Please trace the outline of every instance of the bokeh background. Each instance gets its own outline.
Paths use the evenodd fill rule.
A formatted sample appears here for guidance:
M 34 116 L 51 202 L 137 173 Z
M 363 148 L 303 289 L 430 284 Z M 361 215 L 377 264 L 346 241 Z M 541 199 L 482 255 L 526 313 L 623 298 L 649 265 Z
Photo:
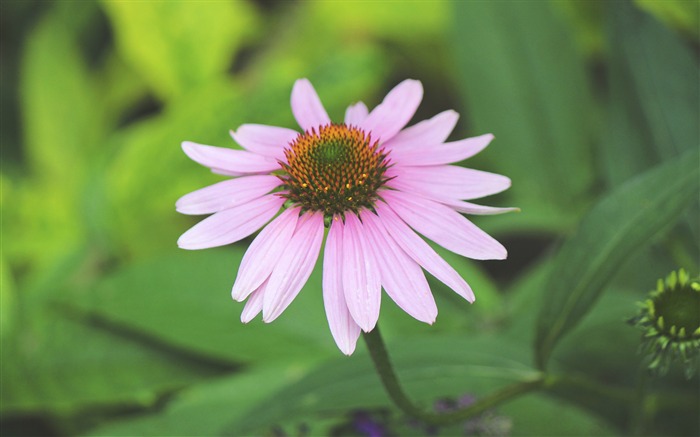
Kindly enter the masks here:
M 395 2 L 275 1 L 9 1 L 0 3 L 2 146 L 2 305 L 2 434 L 9 435 L 368 435 L 380 428 L 384 435 L 698 435 L 699 377 L 686 382 L 679 366 L 639 387 L 644 365 L 637 351 L 641 333 L 625 323 L 658 278 L 681 266 L 698 275 L 698 1 L 450 1 Z M 441 313 L 435 326 L 423 326 L 384 300 L 379 324 L 406 389 L 422 405 L 463 397 L 479 397 L 542 370 L 576 376 L 570 386 L 527 395 L 459 426 L 436 431 L 400 415 L 384 394 L 362 344 L 351 358 L 343 356 L 333 343 L 322 307 L 319 265 L 299 297 L 273 325 L 239 323 L 241 305 L 230 300 L 229 291 L 248 241 L 219 249 L 189 252 L 176 248 L 177 237 L 199 219 L 175 214 L 174 203 L 181 195 L 222 179 L 187 159 L 179 147 L 182 140 L 236 148 L 227 131 L 247 122 L 296 127 L 288 104 L 291 87 L 300 76 L 311 79 L 333 120 L 341 120 L 346 105 L 361 100 L 374 107 L 388 90 L 406 77 L 423 81 L 426 97 L 413 122 L 452 108 L 463 114 L 452 139 L 492 132 L 497 137 L 488 149 L 463 165 L 508 175 L 514 183 L 509 191 L 482 201 L 489 205 L 521 207 L 521 213 L 472 219 L 509 248 L 508 261 L 475 262 L 441 251 L 474 288 L 478 300 L 471 306 L 436 281 L 430 281 Z

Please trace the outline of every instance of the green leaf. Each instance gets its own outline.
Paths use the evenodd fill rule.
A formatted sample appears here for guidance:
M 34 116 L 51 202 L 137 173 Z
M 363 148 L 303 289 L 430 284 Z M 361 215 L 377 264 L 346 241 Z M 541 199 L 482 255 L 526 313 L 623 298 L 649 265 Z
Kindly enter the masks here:
M 33 172 L 43 180 L 49 180 L 51 184 L 74 188 L 86 173 L 87 163 L 101 145 L 99 141 L 103 132 L 102 110 L 95 89 L 94 79 L 90 74 L 77 45 L 77 31 L 69 21 L 64 20 L 60 10 L 55 8 L 40 21 L 28 38 L 21 67 L 21 99 L 23 115 L 23 127 L 27 153 Z
M 103 1 L 102 4 L 114 28 L 117 46 L 123 56 L 143 77 L 161 98 L 168 99 L 224 74 L 232 63 L 233 57 L 243 40 L 253 32 L 257 23 L 257 17 L 248 2 L 210 2 L 203 4 L 192 2 L 125 2 Z
M 127 331 L 118 332 L 103 324 L 62 311 L 54 305 L 33 298 L 22 301 L 21 328 L 7 341 L 3 341 L 3 356 L 1 405 L 3 413 L 14 413 L 36 411 L 50 411 L 60 414 L 74 413 L 88 407 L 133 404 L 143 406 L 153 406 L 161 395 L 207 377 L 215 376 L 230 368 L 215 363 L 197 360 L 139 337 Z
M 553 270 L 546 287 L 547 298 L 543 300 L 538 322 L 535 345 L 538 366 L 544 369 L 554 347 L 564 334 L 577 324 L 593 306 L 608 281 L 631 254 L 647 245 L 655 235 L 675 222 L 687 206 L 698 197 L 698 152 L 689 152 L 652 170 L 628 182 L 605 197 L 585 216 L 578 230 L 566 241 L 554 261 Z
M 408 393 L 420 402 L 427 404 L 442 396 L 456 396 L 467 393 L 482 395 L 495 388 L 513 382 L 535 377 L 539 374 L 518 360 L 526 351 L 523 344 L 509 344 L 497 338 L 467 339 L 463 337 L 435 336 L 424 338 L 417 337 L 389 343 L 389 348 L 393 362 Z M 392 406 L 377 376 L 369 358 L 365 353 L 357 353 L 352 356 L 334 360 L 314 370 L 296 383 L 289 385 L 257 405 L 225 430 L 227 435 L 246 435 L 278 423 L 294 421 L 308 416 L 334 414 L 357 408 L 367 409 Z
M 454 2 L 453 34 L 456 59 L 460 72 L 462 94 L 472 123 L 471 130 L 473 134 L 492 132 L 497 138 L 484 154 L 503 173 L 512 178 L 513 185 L 509 192 L 524 212 L 545 209 L 568 214 L 577 211 L 592 181 L 592 170 L 589 150 L 593 135 L 591 116 L 595 110 L 581 57 L 565 23 L 553 12 L 550 2 L 495 2 Z M 513 221 L 521 217 L 512 216 Z M 534 215 L 545 218 L 544 214 Z
M 247 412 L 250 407 L 265 399 L 284 385 L 292 382 L 299 377 L 300 369 L 292 367 L 270 366 L 205 382 L 178 393 L 175 398 L 164 411 L 153 414 L 147 414 L 141 417 L 118 420 L 108 423 L 89 432 L 89 436 L 110 436 L 205 435 L 210 436 L 221 435 L 225 426 L 233 420 L 237 420 Z
M 695 149 L 700 142 L 700 132 L 697 127 L 700 116 L 700 108 L 697 97 L 700 93 L 700 89 L 698 61 L 690 49 L 671 31 L 627 2 L 622 1 L 612 3 L 615 41 L 619 46 L 618 54 L 626 61 L 630 75 L 636 86 L 636 90 L 657 150 L 663 160 L 676 156 L 686 150 Z
M 663 1 L 653 0 L 635 0 L 635 4 L 668 25 L 686 32 L 691 36 L 697 38 L 700 34 L 700 4 L 694 1 L 680 0 L 667 0 Z
M 265 362 L 282 359 L 286 362 L 312 362 L 321 358 L 339 354 L 328 329 L 322 304 L 320 268 L 314 273 L 304 289 L 281 317 L 272 324 L 265 324 L 258 320 L 245 325 L 238 320 L 244 305 L 231 300 L 230 291 L 246 247 L 242 244 L 225 249 L 201 251 L 188 251 L 180 250 L 157 259 L 133 264 L 104 279 L 95 287 L 62 296 L 62 302 L 88 316 L 138 332 L 177 348 L 215 360 L 231 363 L 250 362 Z

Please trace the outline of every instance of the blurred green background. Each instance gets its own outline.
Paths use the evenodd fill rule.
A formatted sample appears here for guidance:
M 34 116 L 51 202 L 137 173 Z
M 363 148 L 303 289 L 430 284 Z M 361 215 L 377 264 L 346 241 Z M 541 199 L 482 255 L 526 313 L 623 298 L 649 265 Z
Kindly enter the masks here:
M 348 2 L 251 0 L 226 2 L 2 1 L 0 18 L 2 237 L 1 286 L 2 372 L 2 435 L 369 435 L 357 427 L 357 413 L 369 414 L 392 435 L 686 435 L 700 434 L 698 376 L 687 383 L 678 367 L 640 389 L 639 332 L 625 323 L 658 278 L 681 266 L 698 275 L 698 102 L 699 4 L 695 1 L 506 1 Z M 288 103 L 293 82 L 308 76 L 334 120 L 341 120 L 346 105 L 361 100 L 374 107 L 388 90 L 406 77 L 423 81 L 426 97 L 413 122 L 452 108 L 463 114 L 452 139 L 492 132 L 497 138 L 485 152 L 463 164 L 511 176 L 513 188 L 482 203 L 522 208 L 522 213 L 472 219 L 509 248 L 508 261 L 476 262 L 440 251 L 474 288 L 478 301 L 471 306 L 436 281 L 430 281 L 441 313 L 435 326 L 423 326 L 384 300 L 380 324 L 405 389 L 425 407 L 444 397 L 479 396 L 543 370 L 575 376 L 580 383 L 519 398 L 467 425 L 434 431 L 401 417 L 384 394 L 362 344 L 351 358 L 343 356 L 333 343 L 322 307 L 319 265 L 295 303 L 273 324 L 238 322 L 242 306 L 230 300 L 229 291 L 248 241 L 219 249 L 189 252 L 176 248 L 177 237 L 200 218 L 177 215 L 173 205 L 180 195 L 222 179 L 186 158 L 179 145 L 184 140 L 236 148 L 227 131 L 247 122 L 296 127 Z

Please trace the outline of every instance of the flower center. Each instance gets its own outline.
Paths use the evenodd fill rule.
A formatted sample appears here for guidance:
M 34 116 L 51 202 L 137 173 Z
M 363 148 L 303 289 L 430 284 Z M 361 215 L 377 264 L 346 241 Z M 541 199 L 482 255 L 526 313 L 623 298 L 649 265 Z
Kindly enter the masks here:
M 285 150 L 287 162 L 281 164 L 286 173 L 278 177 L 284 182 L 287 193 L 285 197 L 305 210 L 322 211 L 327 218 L 348 211 L 358 212 L 362 207 L 371 208 L 377 199 L 377 191 L 387 180 L 384 175 L 389 163 L 386 153 L 362 129 L 342 124 L 329 124 L 300 134 Z

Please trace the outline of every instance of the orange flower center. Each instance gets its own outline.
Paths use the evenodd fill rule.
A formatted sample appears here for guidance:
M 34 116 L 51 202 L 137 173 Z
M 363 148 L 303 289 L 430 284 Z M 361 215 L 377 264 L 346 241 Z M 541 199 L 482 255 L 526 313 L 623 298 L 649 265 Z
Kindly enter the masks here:
M 386 153 L 361 129 L 343 124 L 329 124 L 300 134 L 285 150 L 287 162 L 281 164 L 286 174 L 279 176 L 284 183 L 287 191 L 286 197 L 304 210 L 322 211 L 327 218 L 348 211 L 358 212 L 362 208 L 372 208 L 377 198 L 377 191 L 386 181 L 384 174 L 389 164 Z

